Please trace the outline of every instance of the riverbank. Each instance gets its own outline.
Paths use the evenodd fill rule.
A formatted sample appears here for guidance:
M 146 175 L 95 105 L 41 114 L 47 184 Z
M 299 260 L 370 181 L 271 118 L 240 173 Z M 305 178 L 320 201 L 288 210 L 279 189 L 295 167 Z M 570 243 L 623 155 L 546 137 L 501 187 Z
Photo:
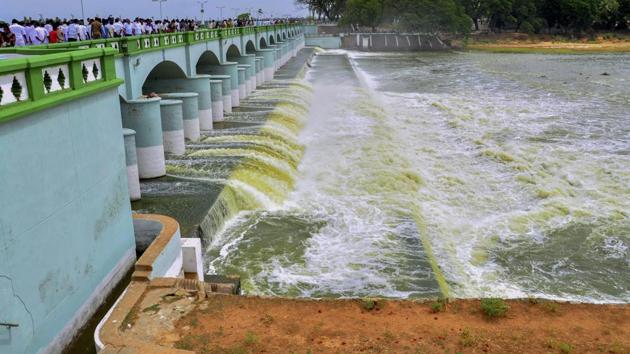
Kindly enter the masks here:
M 509 307 L 504 317 L 490 318 L 483 313 L 479 300 L 455 300 L 444 306 L 436 306 L 437 302 L 424 302 L 393 300 L 312 300 L 215 295 L 199 296 L 198 292 L 156 284 L 147 289 L 125 318 L 118 332 L 124 343 L 144 342 L 156 349 L 160 347 L 166 352 L 181 350 L 202 353 L 261 353 L 265 352 L 304 353 L 362 352 L 371 353 L 461 352 L 466 353 L 581 353 L 585 352 L 626 353 L 630 350 L 630 305 L 570 304 L 531 299 L 506 301 Z
M 560 36 L 540 35 L 530 35 L 515 33 L 507 33 L 503 34 L 472 35 L 467 43 L 455 41 L 453 43 L 454 47 L 464 48 L 468 50 L 501 53 L 538 53 L 561 54 L 598 53 L 603 52 L 630 52 L 630 36 L 623 34 L 603 34 L 588 38 L 578 39 Z

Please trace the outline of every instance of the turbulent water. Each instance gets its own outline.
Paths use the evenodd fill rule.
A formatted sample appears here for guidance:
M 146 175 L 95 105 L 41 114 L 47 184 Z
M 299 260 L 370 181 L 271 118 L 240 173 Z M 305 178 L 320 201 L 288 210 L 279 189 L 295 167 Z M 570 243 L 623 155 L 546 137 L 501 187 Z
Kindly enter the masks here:
M 244 157 L 227 181 L 229 187 L 205 222 L 207 229 L 216 233 L 209 246 L 210 272 L 242 275 L 244 292 L 255 294 L 300 296 L 365 296 L 420 297 L 444 294 L 459 297 L 497 296 L 508 297 L 537 296 L 598 302 L 630 301 L 630 75 L 630 55 L 526 55 L 455 53 L 433 54 L 366 54 L 330 52 L 316 56 L 306 79 L 313 92 L 302 85 L 281 95 L 289 97 L 291 114 L 278 114 L 255 139 L 239 130 L 232 135 L 207 138 L 205 144 L 235 144 L 231 152 Z M 224 156 L 228 151 L 210 145 L 193 153 L 196 158 Z M 311 108 L 308 117 L 301 116 L 308 102 Z M 307 95 L 311 100 L 295 101 Z

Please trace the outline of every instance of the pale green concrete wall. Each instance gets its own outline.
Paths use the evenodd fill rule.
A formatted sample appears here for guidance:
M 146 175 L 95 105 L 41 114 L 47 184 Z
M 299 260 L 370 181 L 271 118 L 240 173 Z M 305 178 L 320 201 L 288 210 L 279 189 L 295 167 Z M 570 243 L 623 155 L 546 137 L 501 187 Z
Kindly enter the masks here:
M 337 49 L 341 48 L 341 38 L 336 36 L 327 36 L 323 37 L 305 37 L 305 45 L 310 46 L 319 47 L 325 49 Z
M 20 324 L 7 337 L 6 328 L 0 328 L 0 353 L 33 353 L 50 348 L 51 341 L 59 341 L 60 332 L 74 320 L 85 302 L 88 309 L 98 305 L 98 299 L 89 299 L 126 255 L 133 254 L 135 246 L 127 182 L 124 144 L 117 89 L 106 91 L 5 123 L 0 125 L 0 191 L 2 210 L 0 214 L 0 321 Z

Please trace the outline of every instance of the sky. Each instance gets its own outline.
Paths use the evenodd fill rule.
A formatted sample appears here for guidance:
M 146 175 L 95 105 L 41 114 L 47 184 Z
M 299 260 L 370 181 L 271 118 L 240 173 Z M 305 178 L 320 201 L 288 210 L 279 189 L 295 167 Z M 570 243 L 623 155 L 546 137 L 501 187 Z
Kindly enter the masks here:
M 37 18 L 41 15 L 45 17 L 53 17 L 70 18 L 72 14 L 76 17 L 81 17 L 81 0 L 56 0 L 52 1 L 36 0 L 1 0 L 0 20 L 9 21 L 13 18 L 21 18 L 25 16 Z M 222 11 L 224 17 L 233 17 L 235 13 L 248 12 L 250 8 L 255 12 L 261 8 L 266 16 L 271 15 L 275 17 L 294 16 L 307 16 L 307 11 L 296 6 L 294 0 L 209 0 L 205 5 L 205 19 L 218 18 L 220 13 L 219 6 L 224 6 Z M 126 17 L 152 17 L 156 19 L 160 17 L 159 3 L 151 0 L 83 0 L 86 18 L 97 16 L 106 17 L 110 15 Z M 164 17 L 195 17 L 201 20 L 200 5 L 198 0 L 167 0 L 161 4 Z

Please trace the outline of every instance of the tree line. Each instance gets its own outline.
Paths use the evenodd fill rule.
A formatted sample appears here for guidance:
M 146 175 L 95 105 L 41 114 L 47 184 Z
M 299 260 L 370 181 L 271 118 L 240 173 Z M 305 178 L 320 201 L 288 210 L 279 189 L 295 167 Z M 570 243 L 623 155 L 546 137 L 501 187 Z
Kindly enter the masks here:
M 338 21 L 342 24 L 366 26 L 374 29 L 380 26 L 386 26 L 398 30 L 436 33 L 441 32 L 467 33 L 472 30 L 479 30 L 486 26 L 490 31 L 498 32 L 507 30 L 530 33 L 558 33 L 573 34 L 599 30 L 611 31 L 628 29 L 630 24 L 630 0 L 296 0 L 298 4 L 306 5 L 316 15 L 331 21 Z

